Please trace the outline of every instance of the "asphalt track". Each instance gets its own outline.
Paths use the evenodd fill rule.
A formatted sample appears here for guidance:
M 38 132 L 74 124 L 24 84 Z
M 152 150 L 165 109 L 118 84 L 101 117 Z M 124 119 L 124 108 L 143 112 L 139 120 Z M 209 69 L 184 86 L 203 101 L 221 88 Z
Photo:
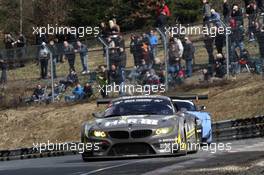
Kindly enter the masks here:
M 242 164 L 245 162 L 252 160 L 264 159 L 264 138 L 260 138 L 256 139 L 249 139 L 229 142 L 232 148 L 230 151 L 218 151 L 215 153 L 211 153 L 215 150 L 201 151 L 195 154 L 190 154 L 186 156 L 170 157 L 162 157 L 138 159 L 109 160 L 105 160 L 89 162 L 82 162 L 80 155 L 67 156 L 44 158 L 8 161 L 0 162 L 0 175 L 88 175 L 92 174 L 105 175 L 128 175 L 141 174 L 145 175 L 178 174 L 177 172 L 183 172 L 192 168 L 210 168 L 225 164 L 227 165 L 238 164 Z

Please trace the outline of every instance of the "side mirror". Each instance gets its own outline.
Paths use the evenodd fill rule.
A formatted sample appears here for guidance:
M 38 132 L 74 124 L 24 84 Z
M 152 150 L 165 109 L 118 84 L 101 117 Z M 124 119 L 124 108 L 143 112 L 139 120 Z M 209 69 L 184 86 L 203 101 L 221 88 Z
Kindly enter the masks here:
M 206 106 L 201 106 L 200 109 L 200 111 L 205 111 L 206 110 Z
M 92 113 L 92 116 L 95 118 L 101 118 L 102 117 L 102 113 Z

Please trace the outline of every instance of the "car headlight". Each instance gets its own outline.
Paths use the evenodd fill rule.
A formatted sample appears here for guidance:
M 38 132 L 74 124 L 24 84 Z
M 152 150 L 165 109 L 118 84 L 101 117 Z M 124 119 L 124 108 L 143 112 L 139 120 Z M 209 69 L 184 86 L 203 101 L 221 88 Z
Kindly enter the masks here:
M 155 131 L 155 134 L 158 135 L 162 135 L 167 134 L 171 132 L 172 132 L 173 128 L 174 127 L 166 127 L 164 128 L 160 128 Z
M 91 133 L 92 136 L 100 138 L 106 138 L 107 136 L 106 132 L 103 131 L 93 130 Z

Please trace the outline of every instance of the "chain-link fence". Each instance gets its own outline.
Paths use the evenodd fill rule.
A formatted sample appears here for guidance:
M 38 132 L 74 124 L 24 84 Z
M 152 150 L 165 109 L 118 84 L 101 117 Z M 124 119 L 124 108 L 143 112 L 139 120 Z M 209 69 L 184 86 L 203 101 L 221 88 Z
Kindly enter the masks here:
M 1 65 L 3 72 L 7 69 L 7 88 L 2 92 L 1 96 L 10 99 L 16 98 L 20 100 L 32 95 L 38 83 L 47 91 L 46 96 L 53 94 L 52 99 L 59 94 L 71 94 L 71 90 L 75 88 L 76 83 L 80 82 L 84 87 L 87 82 L 92 86 L 94 96 L 97 98 L 100 96 L 106 97 L 106 94 L 102 93 L 102 85 L 115 83 L 121 85 L 155 85 L 160 84 L 164 85 L 165 90 L 172 90 L 177 86 L 184 83 L 187 79 L 194 81 L 208 81 L 209 77 L 225 78 L 227 74 L 234 76 L 242 72 L 247 72 L 260 74 L 262 71 L 262 64 L 264 48 L 264 31 L 261 27 L 254 33 L 255 41 L 249 41 L 244 31 L 243 35 L 244 40 L 236 42 L 232 36 L 220 35 L 213 37 L 204 35 L 194 36 L 183 36 L 169 37 L 169 35 L 158 29 L 140 33 L 140 32 L 123 35 L 116 35 L 105 37 L 99 37 L 80 41 L 84 45 L 80 46 L 75 42 L 70 44 L 71 46 L 65 46 L 65 43 L 53 44 L 48 43 L 43 49 L 41 45 L 27 46 L 22 48 L 6 49 L 1 49 Z M 45 47 L 52 56 L 44 63 L 42 63 L 40 53 Z M 72 82 L 68 82 L 72 69 L 74 69 L 77 79 Z M 67 87 L 62 91 L 56 92 L 60 83 Z M 43 67 L 47 67 L 46 76 L 41 74 Z M 84 50 L 86 45 L 89 50 Z M 228 43 L 228 50 L 225 43 Z

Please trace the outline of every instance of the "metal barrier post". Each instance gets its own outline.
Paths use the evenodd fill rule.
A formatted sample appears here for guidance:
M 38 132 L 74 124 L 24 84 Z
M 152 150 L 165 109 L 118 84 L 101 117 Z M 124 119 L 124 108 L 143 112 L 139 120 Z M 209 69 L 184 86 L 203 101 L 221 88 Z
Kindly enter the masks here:
M 51 59 L 50 63 L 51 61 L 50 67 L 51 65 L 51 83 L 52 97 L 52 102 L 53 104 L 55 100 L 54 99 L 54 81 L 53 66 L 53 56 L 51 50 L 49 49 L 50 48 L 45 45 L 45 48 L 49 51 L 50 55 L 50 61 Z
M 165 69 L 165 88 L 167 92 L 169 90 L 168 83 L 168 55 L 167 42 L 167 38 L 165 34 L 158 28 L 155 29 L 159 32 L 159 33 L 161 36 L 163 41 L 164 53 Z

